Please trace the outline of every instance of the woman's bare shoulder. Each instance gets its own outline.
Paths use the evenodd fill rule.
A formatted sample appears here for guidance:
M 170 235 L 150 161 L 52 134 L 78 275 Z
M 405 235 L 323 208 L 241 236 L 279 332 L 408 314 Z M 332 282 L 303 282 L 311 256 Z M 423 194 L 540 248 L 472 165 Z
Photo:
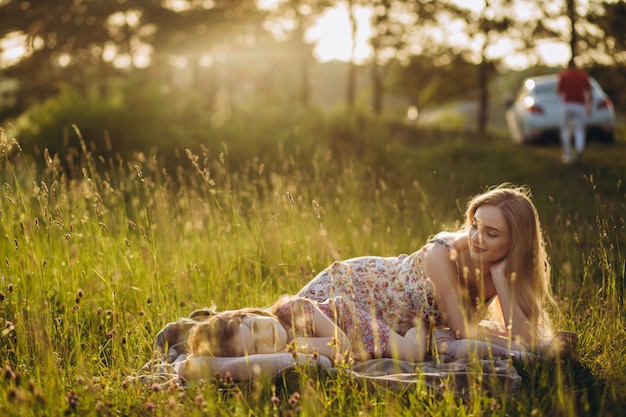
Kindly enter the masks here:
M 444 232 L 446 233 L 440 233 L 430 239 L 424 247 L 424 253 L 428 253 L 432 257 L 450 257 L 452 252 L 452 256 L 454 259 L 454 253 L 459 252 L 463 245 L 466 244 L 466 235 L 458 233 Z
M 431 240 L 424 248 L 421 258 L 424 269 L 429 278 L 437 280 L 437 278 L 444 279 L 448 277 L 451 281 L 457 277 L 457 268 L 456 259 L 458 255 L 458 248 L 460 244 L 458 235 L 450 234 L 444 237 L 441 236 L 436 239 Z

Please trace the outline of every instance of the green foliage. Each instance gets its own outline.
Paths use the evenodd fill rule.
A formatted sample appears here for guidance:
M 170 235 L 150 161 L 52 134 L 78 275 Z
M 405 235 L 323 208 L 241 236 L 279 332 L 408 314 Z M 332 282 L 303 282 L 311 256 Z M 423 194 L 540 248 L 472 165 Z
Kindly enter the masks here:
M 309 415 L 607 415 L 623 408 L 626 347 L 623 299 L 626 197 L 622 185 L 626 148 L 620 140 L 612 147 L 590 144 L 583 166 L 560 165 L 557 147 L 518 148 L 499 137 L 476 138 L 468 133 L 414 128 L 355 114 L 349 117 L 307 118 L 295 112 L 284 119 L 267 112 L 250 116 L 246 128 L 239 121 L 222 125 L 214 142 L 179 154 L 172 168 L 162 166 L 162 155 L 136 153 L 126 159 L 109 155 L 77 138 L 64 167 L 59 156 L 25 154 L 4 132 L 0 139 L 0 181 L 4 186 L 0 201 L 0 352 L 6 372 L 0 383 L 0 414 L 9 415 Z M 268 381 L 240 387 L 227 380 L 199 382 L 181 391 L 175 386 L 127 381 L 151 358 L 155 334 L 162 326 L 198 308 L 215 304 L 218 309 L 268 305 L 283 293 L 294 293 L 332 260 L 367 254 L 395 255 L 412 251 L 441 228 L 452 228 L 460 221 L 466 200 L 486 187 L 506 181 L 530 185 L 544 225 L 553 266 L 553 284 L 562 315 L 561 327 L 579 333 L 580 343 L 575 357 L 518 368 L 525 381 L 519 398 L 489 397 L 478 391 L 463 400 L 447 394 L 437 397 L 425 391 L 405 395 L 383 391 L 371 394 L 342 375 L 326 376 L 299 369 L 285 381 Z M 103 94 L 111 109 L 117 101 Z

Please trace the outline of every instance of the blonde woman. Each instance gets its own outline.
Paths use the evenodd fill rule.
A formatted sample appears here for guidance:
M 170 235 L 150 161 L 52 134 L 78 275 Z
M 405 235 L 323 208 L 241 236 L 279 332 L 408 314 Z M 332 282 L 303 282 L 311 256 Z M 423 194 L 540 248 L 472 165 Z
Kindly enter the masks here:
M 485 346 L 501 347 L 517 351 L 540 350 L 552 339 L 553 331 L 552 324 L 548 313 L 554 304 L 550 287 L 550 269 L 537 210 L 532 202 L 528 188 L 502 184 L 472 198 L 467 205 L 464 227 L 456 232 L 440 232 L 413 254 L 394 257 L 365 256 L 336 262 L 320 273 L 299 292 L 299 296 L 320 300 L 341 296 L 357 305 L 401 334 L 416 326 L 418 337 L 428 345 L 430 336 L 436 329 L 448 329 L 448 337 L 437 337 L 440 351 L 455 345 L 453 341 L 471 339 L 489 343 L 461 344 L 457 346 L 480 346 L 484 354 Z M 497 313 L 500 325 L 489 329 L 480 325 L 488 310 Z

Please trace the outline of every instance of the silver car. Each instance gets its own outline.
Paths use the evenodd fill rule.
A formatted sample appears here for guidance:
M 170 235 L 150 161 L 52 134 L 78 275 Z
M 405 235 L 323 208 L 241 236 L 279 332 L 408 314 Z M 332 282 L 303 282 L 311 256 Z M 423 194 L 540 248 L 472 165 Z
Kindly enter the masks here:
M 514 99 L 508 106 L 505 115 L 508 128 L 512 141 L 518 144 L 528 144 L 551 137 L 558 137 L 561 114 L 561 99 L 557 91 L 558 74 L 551 74 L 526 79 Z M 614 142 L 615 113 L 612 101 L 603 90 L 595 79 L 591 78 L 593 104 L 591 113 L 587 120 L 587 128 L 588 138 L 598 137 L 607 142 Z

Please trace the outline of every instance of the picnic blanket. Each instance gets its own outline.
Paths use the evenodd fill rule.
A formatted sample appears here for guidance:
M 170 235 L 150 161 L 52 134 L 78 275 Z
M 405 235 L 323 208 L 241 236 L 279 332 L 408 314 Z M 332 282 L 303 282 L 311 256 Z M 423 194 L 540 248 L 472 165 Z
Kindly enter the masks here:
M 167 324 L 156 336 L 154 357 L 144 366 L 135 378 L 143 382 L 176 384 L 184 386 L 197 380 L 226 375 L 236 382 L 245 382 L 260 377 L 279 378 L 286 373 L 305 367 L 330 375 L 342 373 L 370 391 L 385 389 L 400 393 L 420 391 L 430 391 L 436 394 L 452 391 L 459 396 L 467 396 L 470 391 L 480 390 L 486 394 L 516 396 L 521 388 L 521 378 L 513 365 L 513 357 L 492 357 L 484 359 L 455 359 L 445 354 L 428 357 L 426 361 L 417 363 L 384 358 L 354 363 L 349 366 L 334 367 L 329 359 L 323 356 L 286 353 L 288 352 L 262 355 L 250 355 L 244 358 L 195 357 L 188 355 L 186 343 L 187 335 L 192 326 L 214 313 L 208 309 L 193 311 L 190 316 Z

